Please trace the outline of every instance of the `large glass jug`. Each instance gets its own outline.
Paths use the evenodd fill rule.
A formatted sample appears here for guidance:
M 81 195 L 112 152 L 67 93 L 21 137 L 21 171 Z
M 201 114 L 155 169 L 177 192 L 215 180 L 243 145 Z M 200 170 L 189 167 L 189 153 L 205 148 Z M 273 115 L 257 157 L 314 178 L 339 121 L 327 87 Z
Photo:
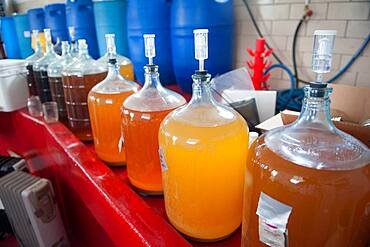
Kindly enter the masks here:
M 62 81 L 62 75 L 63 69 L 74 60 L 70 54 L 70 47 L 67 41 L 61 41 L 62 54 L 61 59 L 56 61 L 52 63 L 48 66 L 48 75 L 49 85 L 51 92 L 51 96 L 53 101 L 57 102 L 60 121 L 67 123 L 67 111 L 66 109 L 64 93 Z
M 78 44 L 79 56 L 63 70 L 62 78 L 69 125 L 72 132 L 82 141 L 89 141 L 93 140 L 88 110 L 87 100 L 89 91 L 98 83 L 102 81 L 107 75 L 107 70 L 106 66 L 96 61 L 88 55 L 88 47 L 85 39 L 79 39 Z
M 130 59 L 117 53 L 116 50 L 115 39 L 115 35 L 113 34 L 106 34 L 105 37 L 106 38 L 107 52 L 97 61 L 99 61 L 103 63 L 108 64 L 109 59 L 113 56 L 115 56 L 119 67 L 120 74 L 126 79 L 132 81 L 134 80 L 134 74 L 133 65 Z
M 215 101 L 210 90 L 210 75 L 201 68 L 193 76 L 193 93 L 192 98 L 188 104 L 173 111 L 162 122 L 159 133 L 159 151 L 161 159 L 165 204 L 167 215 L 171 223 L 181 232 L 187 236 L 196 240 L 209 241 L 217 241 L 230 235 L 240 226 L 242 218 L 244 176 L 248 149 L 248 126 L 242 116 L 231 108 L 220 104 Z M 196 45 L 195 49 L 196 55 L 199 49 L 206 49 L 207 37 L 208 30 L 195 30 Z M 195 58 L 205 60 L 207 56 L 199 57 Z M 207 54 L 207 51 L 200 51 L 200 54 Z M 201 42 L 196 42 L 199 37 Z
M 46 51 L 45 55 L 34 63 L 33 68 L 36 87 L 38 96 L 40 97 L 41 102 L 51 101 L 52 100 L 51 93 L 48 80 L 47 69 L 49 65 L 50 64 L 56 61 L 60 60 L 60 56 L 55 53 L 53 43 L 52 45 L 51 34 L 50 29 L 44 29 L 44 31 L 46 42 Z
M 32 33 L 33 40 L 35 40 L 34 52 L 35 53 L 30 56 L 26 58 L 27 79 L 29 94 L 31 96 L 33 96 L 38 95 L 33 71 L 33 64 L 42 57 L 43 57 L 43 53 L 41 44 L 39 36 L 39 31 L 37 30 L 33 30 Z
M 160 124 L 166 115 L 173 110 L 186 103 L 185 99 L 180 95 L 163 87 L 159 80 L 158 66 L 151 63 L 155 55 L 154 44 L 154 35 L 144 35 L 146 50 L 146 55 L 149 59 L 149 64 L 145 66 L 145 83 L 142 89 L 138 92 L 128 97 L 124 102 L 122 107 L 123 117 L 123 130 L 124 140 L 126 147 L 126 160 L 129 179 L 134 188 L 143 193 L 148 194 L 163 194 L 161 171 L 158 150 L 158 132 Z
M 330 118 L 330 94 L 332 89 L 322 82 L 322 73 L 329 73 L 331 61 L 331 49 L 334 39 L 334 31 L 316 31 L 315 36 L 313 62 L 313 70 L 319 74 L 315 82 L 304 88 L 305 96 L 300 116 L 293 124 L 272 130 L 258 138 L 251 148 L 246 171 L 243 217 L 242 246 L 367 246 L 370 242 L 370 216 L 369 212 L 370 192 L 370 151 L 365 145 L 353 137 L 337 129 Z
M 88 96 L 88 102 L 89 112 L 95 147 L 96 152 L 98 157 L 110 165 L 122 165 L 126 163 L 125 145 L 121 139 L 121 106 L 125 99 L 132 94 L 138 91 L 139 85 L 134 82 L 124 79 L 120 74 L 120 69 L 115 56 L 112 54 L 108 64 L 108 75 L 104 80 L 92 88 Z

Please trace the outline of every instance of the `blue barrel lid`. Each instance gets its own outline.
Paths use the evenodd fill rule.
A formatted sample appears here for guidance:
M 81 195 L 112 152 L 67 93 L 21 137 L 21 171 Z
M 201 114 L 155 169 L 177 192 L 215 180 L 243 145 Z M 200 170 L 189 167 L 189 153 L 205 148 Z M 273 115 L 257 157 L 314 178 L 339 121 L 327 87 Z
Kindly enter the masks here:
M 65 9 L 66 8 L 66 4 L 62 3 L 57 3 L 53 4 L 48 4 L 44 6 L 45 10 L 46 11 L 61 10 Z
M 229 25 L 234 23 L 233 12 L 233 0 L 173 0 L 171 7 L 171 27 L 205 27 L 209 24 L 215 26 Z M 185 15 L 183 13 L 191 13 L 191 16 Z
M 43 8 L 32 8 L 34 9 L 29 9 L 27 12 L 28 19 L 30 27 L 31 30 L 35 29 L 41 31 L 45 28 L 45 22 L 44 17 L 45 19 L 45 13 Z
M 92 0 L 67 0 L 66 3 L 68 5 L 73 4 L 71 5 L 76 4 L 82 4 L 80 5 L 87 4 L 91 4 L 92 2 Z

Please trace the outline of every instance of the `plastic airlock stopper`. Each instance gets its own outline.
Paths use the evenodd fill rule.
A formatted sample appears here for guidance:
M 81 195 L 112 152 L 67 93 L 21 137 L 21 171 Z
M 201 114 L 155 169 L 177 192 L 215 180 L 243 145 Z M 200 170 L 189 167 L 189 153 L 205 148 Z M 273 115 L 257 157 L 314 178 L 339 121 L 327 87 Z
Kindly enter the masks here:
M 87 44 L 85 39 L 79 39 L 78 42 L 78 46 L 79 50 L 87 49 Z
M 69 26 L 71 27 L 68 27 L 69 34 L 72 42 L 75 42 L 75 27 L 73 26 Z
M 48 42 L 51 42 L 51 31 L 48 27 L 47 29 L 44 29 L 45 40 Z
M 312 60 L 312 70 L 317 73 L 317 77 L 316 82 L 323 83 L 323 74 L 330 72 L 331 68 L 332 60 L 332 56 L 336 31 L 334 30 L 316 30 L 314 33 L 314 40 Z
M 199 71 L 204 71 L 204 60 L 208 59 L 208 29 L 197 29 L 193 30 L 194 35 L 195 55 L 195 60 L 196 58 L 199 62 Z
M 148 59 L 149 62 L 148 63 L 149 65 L 153 65 L 153 59 L 156 55 L 155 50 L 155 34 L 145 34 L 143 35 L 144 39 L 145 51 L 145 55 Z

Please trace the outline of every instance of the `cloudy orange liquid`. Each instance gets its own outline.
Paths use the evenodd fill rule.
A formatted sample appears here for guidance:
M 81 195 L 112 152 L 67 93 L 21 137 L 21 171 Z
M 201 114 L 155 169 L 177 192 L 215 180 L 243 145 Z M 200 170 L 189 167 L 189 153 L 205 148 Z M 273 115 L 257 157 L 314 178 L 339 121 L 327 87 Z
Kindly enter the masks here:
M 127 108 L 123 108 L 124 134 L 126 149 L 126 159 L 128 175 L 130 182 L 137 190 L 147 194 L 162 194 L 163 192 L 161 170 L 158 151 L 158 132 L 160 124 L 166 115 L 174 109 L 162 111 L 152 112 L 146 112 L 134 111 Z
M 169 169 L 163 169 L 163 180 L 166 210 L 169 220 L 179 231 L 196 240 L 213 241 L 227 237 L 240 226 L 242 218 L 243 191 L 248 145 L 248 131 L 244 120 L 239 115 L 234 121 L 214 126 L 198 126 L 191 123 L 173 119 L 163 122 L 159 136 L 160 145 L 163 153 L 165 162 Z M 197 111 L 193 114 L 198 117 L 202 115 L 202 111 Z
M 266 145 L 263 137 L 253 144 L 248 157 L 245 186 L 243 217 L 242 246 L 267 246 L 259 240 L 259 232 L 258 217 L 256 213 L 259 197 L 261 192 L 293 208 L 287 225 L 288 235 L 287 246 L 295 247 L 316 246 L 333 246 L 337 247 L 354 246 L 368 246 L 370 242 L 370 168 L 369 164 L 361 168 L 346 171 L 332 170 L 318 170 L 297 165 L 282 158 L 270 150 Z
M 91 125 L 93 134 L 95 149 L 98 157 L 110 165 L 122 165 L 126 163 L 125 146 L 120 144 L 121 132 L 121 106 L 124 100 L 134 92 L 132 91 L 122 92 L 113 94 L 101 93 L 90 91 L 89 96 L 88 105 Z
M 119 66 L 120 73 L 125 79 L 130 81 L 134 81 L 134 74 L 133 65 L 131 62 L 130 64 L 122 65 Z

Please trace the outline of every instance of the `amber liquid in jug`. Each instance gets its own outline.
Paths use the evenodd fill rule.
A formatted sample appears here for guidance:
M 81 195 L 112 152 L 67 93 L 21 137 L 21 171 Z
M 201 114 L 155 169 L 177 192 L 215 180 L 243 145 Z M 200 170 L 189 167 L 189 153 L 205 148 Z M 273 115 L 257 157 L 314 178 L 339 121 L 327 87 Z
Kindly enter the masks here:
M 316 81 L 311 83 L 304 88 L 305 96 L 300 116 L 293 124 L 271 130 L 256 140 L 251 149 L 247 164 L 245 184 L 242 238 L 242 246 L 333 246 L 337 247 L 352 246 L 369 246 L 370 242 L 370 151 L 368 147 L 353 137 L 337 129 L 330 118 L 330 100 L 329 96 L 332 90 L 323 81 L 323 74 L 329 72 L 331 66 L 332 48 L 334 44 L 335 31 L 329 30 L 316 30 L 314 36 L 313 71 L 317 73 Z
M 117 53 L 116 51 L 115 40 L 115 34 L 105 34 L 106 41 L 107 47 L 107 51 L 98 61 L 102 63 L 107 64 L 112 55 L 114 55 L 116 60 L 119 67 L 119 71 L 122 77 L 123 77 L 127 80 L 132 81 L 134 80 L 134 70 L 133 65 L 130 59 Z M 108 46 L 110 46 L 109 50 L 108 51 Z
M 26 59 L 27 79 L 28 88 L 30 96 L 34 96 L 38 95 L 34 75 L 33 67 L 34 63 L 42 57 L 43 57 L 43 53 L 42 48 L 40 41 L 39 34 L 38 30 L 32 30 L 32 40 L 33 40 L 35 44 L 34 49 L 34 54 L 33 54 L 27 58 Z
M 158 66 L 152 63 L 155 56 L 154 35 L 144 35 L 146 55 L 149 59 L 149 64 L 145 66 L 145 84 L 139 92 L 132 95 L 125 100 L 122 107 L 123 134 L 126 147 L 126 161 L 129 181 L 136 190 L 144 194 L 158 195 L 163 193 L 161 170 L 158 151 L 158 132 L 160 124 L 166 115 L 173 110 L 186 103 L 185 99 L 180 95 L 163 87 L 159 80 Z
M 138 91 L 139 85 L 131 81 L 125 80 L 120 74 L 117 62 L 117 57 L 115 53 L 114 36 L 110 35 L 106 35 L 108 54 L 110 58 L 108 64 L 108 76 L 100 83 L 93 87 L 89 94 L 88 105 L 93 134 L 95 149 L 98 157 L 105 162 L 113 166 L 124 165 L 126 162 L 126 153 L 124 141 L 121 137 L 122 136 L 121 115 L 121 107 L 124 100 L 132 94 Z
M 53 45 L 51 39 L 51 34 L 50 29 L 44 29 L 45 36 L 46 42 L 46 51 L 45 55 L 36 61 L 33 65 L 34 83 L 35 81 L 37 95 L 40 97 L 41 102 L 46 102 L 52 100 L 47 71 L 50 64 L 60 60 L 62 58 L 55 53 Z
M 79 40 L 79 55 L 75 61 L 68 65 L 63 72 L 63 76 L 62 78 L 69 125 L 70 130 L 82 141 L 89 141 L 93 140 L 89 116 L 87 99 L 89 91 L 98 83 L 102 81 L 107 75 L 106 68 L 91 58 L 88 54 L 86 42 L 85 40 Z
M 68 125 L 67 111 L 66 108 L 62 78 L 62 74 L 63 70 L 66 66 L 74 60 L 70 54 L 70 47 L 67 41 L 62 41 L 62 53 L 61 60 L 50 64 L 48 67 L 48 77 L 49 85 L 51 93 L 52 100 L 57 103 L 59 116 L 59 120 L 65 124 Z

